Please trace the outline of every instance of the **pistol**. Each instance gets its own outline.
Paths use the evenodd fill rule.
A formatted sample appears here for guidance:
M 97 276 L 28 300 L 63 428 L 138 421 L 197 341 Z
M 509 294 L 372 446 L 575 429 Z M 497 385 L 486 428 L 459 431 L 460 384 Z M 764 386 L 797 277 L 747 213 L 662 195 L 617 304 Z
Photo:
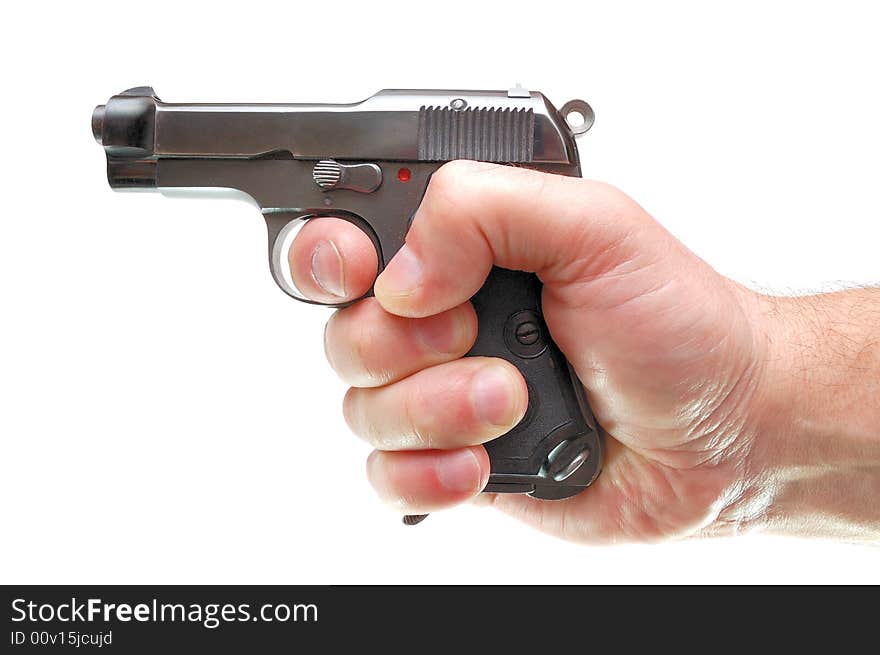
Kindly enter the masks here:
M 176 104 L 161 102 L 151 87 L 136 87 L 114 96 L 94 110 L 91 122 L 93 136 L 105 150 L 108 182 L 113 189 L 209 191 L 230 189 L 244 194 L 260 208 L 267 225 L 270 272 L 280 288 L 291 297 L 308 302 L 294 286 L 287 262 L 287 251 L 298 229 L 311 218 L 329 216 L 348 220 L 369 236 L 378 256 L 378 274 L 404 243 L 409 226 L 433 173 L 448 160 L 469 159 L 530 168 L 558 175 L 581 176 L 575 138 L 587 132 L 595 119 L 591 107 L 582 100 L 570 100 L 558 110 L 543 94 L 518 87 L 505 91 L 385 90 L 354 104 Z M 529 396 L 528 410 L 520 423 L 504 435 L 486 444 L 492 468 L 486 492 L 523 493 L 545 500 L 562 499 L 581 492 L 593 482 L 601 468 L 603 434 L 590 409 L 581 382 L 550 336 L 541 312 L 541 283 L 535 274 L 495 267 L 472 301 L 478 317 L 478 337 L 468 356 L 500 357 L 516 365 L 526 380 Z

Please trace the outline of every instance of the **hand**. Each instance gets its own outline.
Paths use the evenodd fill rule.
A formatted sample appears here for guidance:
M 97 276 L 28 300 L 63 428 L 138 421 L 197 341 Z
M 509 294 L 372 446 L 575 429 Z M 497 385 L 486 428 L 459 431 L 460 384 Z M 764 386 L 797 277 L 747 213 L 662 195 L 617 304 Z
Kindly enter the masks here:
M 775 430 L 785 402 L 774 393 L 779 379 L 770 301 L 717 274 L 619 190 L 601 183 L 482 163 L 454 162 L 443 166 L 433 177 L 404 245 L 375 282 L 375 296 L 336 313 L 327 326 L 325 344 L 329 363 L 351 387 L 344 400 L 344 414 L 353 431 L 376 447 L 367 464 L 369 479 L 381 496 L 406 513 L 425 513 L 477 498 L 554 535 L 585 542 L 643 541 L 740 530 L 768 514 L 770 454 L 778 451 L 758 438 Z M 501 359 L 461 357 L 475 341 L 476 318 L 468 299 L 480 288 L 492 265 L 536 272 L 544 284 L 542 308 L 551 334 L 580 376 L 597 419 L 609 435 L 603 472 L 589 490 L 567 500 L 550 502 L 512 494 L 478 494 L 488 481 L 489 462 L 483 443 L 508 431 L 524 415 L 528 400 L 525 383 L 516 368 Z M 325 218 L 310 221 L 296 237 L 289 259 L 296 286 L 316 301 L 339 302 L 360 297 L 373 283 L 377 259 L 369 240 L 345 220 Z

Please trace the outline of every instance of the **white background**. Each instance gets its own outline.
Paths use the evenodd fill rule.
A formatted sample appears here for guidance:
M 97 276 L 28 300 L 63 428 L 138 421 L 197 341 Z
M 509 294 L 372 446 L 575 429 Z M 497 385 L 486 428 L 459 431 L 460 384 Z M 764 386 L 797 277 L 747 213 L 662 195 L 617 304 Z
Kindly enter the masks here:
M 880 141 L 877 15 L 850 3 L 719 3 L 437 2 L 386 4 L 378 2 L 171 2 L 13 3 L 4 9 L 2 32 L 3 79 L 0 220 L 0 581 L 7 583 L 708 582 L 880 582 L 880 551 L 869 547 L 764 537 L 644 546 L 589 548 L 555 541 L 490 510 L 467 507 L 439 514 L 410 530 L 375 498 L 362 473 L 368 447 L 350 435 L 338 411 L 344 390 L 323 360 L 321 334 L 328 311 L 293 302 L 275 287 L 266 270 L 264 224 L 257 211 L 243 203 L 112 193 L 105 182 L 103 151 L 93 142 L 88 123 L 93 106 L 130 86 L 151 84 L 164 101 L 345 102 L 359 100 L 382 88 L 506 88 L 517 82 L 546 93 L 558 106 L 574 96 L 589 100 L 598 115 L 594 129 L 579 142 L 586 176 L 611 181 L 631 194 L 705 260 L 735 279 L 778 292 L 880 281 Z

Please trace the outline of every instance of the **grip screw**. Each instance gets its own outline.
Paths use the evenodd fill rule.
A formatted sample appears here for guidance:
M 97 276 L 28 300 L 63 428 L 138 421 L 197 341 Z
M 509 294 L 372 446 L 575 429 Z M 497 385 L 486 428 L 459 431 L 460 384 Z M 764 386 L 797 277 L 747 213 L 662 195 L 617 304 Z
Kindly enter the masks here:
M 540 331 L 538 325 L 531 321 L 526 321 L 517 326 L 515 333 L 517 341 L 523 345 L 532 345 L 536 343 L 540 336 Z

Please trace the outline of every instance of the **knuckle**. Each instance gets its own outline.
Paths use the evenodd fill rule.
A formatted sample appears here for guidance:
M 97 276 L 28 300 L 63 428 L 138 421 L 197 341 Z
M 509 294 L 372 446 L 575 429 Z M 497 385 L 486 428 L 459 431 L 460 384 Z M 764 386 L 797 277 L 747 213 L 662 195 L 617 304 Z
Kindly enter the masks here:
M 367 475 L 369 483 L 381 500 L 385 503 L 396 508 L 405 509 L 408 500 L 405 493 L 402 493 L 391 474 L 384 452 L 380 450 L 374 450 L 367 459 Z
M 343 399 L 343 417 L 352 432 L 361 437 L 361 431 L 360 426 L 361 422 L 359 402 L 360 391 L 355 388 L 350 388 L 346 393 Z
M 421 504 L 417 495 L 392 483 L 384 489 L 384 493 L 380 493 L 380 496 L 389 507 L 398 511 L 411 512 Z
M 330 320 L 325 331 L 325 353 L 330 364 L 342 379 L 353 386 L 360 387 L 368 387 L 381 386 L 390 382 L 393 377 L 393 371 L 380 338 L 382 330 L 377 328 L 375 317 L 371 307 L 360 304 L 351 308 L 337 312 Z
M 442 202 L 450 200 L 453 195 L 458 195 L 465 191 L 474 162 L 460 161 L 449 162 L 440 167 L 432 176 L 428 189 L 431 200 L 435 202 Z
M 433 377 L 431 386 L 418 386 L 404 397 L 406 423 L 411 433 L 411 437 L 416 447 L 424 449 L 446 449 L 470 444 L 480 440 L 484 436 L 484 427 L 475 415 L 470 397 L 470 376 L 460 373 L 450 375 L 441 380 Z
M 453 182 L 458 178 L 466 175 L 474 163 L 466 160 L 455 160 L 447 162 L 440 167 L 434 174 L 432 181 L 436 179 L 442 183 L 447 182 Z
M 331 367 L 338 375 L 342 376 L 342 371 L 340 363 L 340 338 L 339 334 L 340 326 L 340 322 L 344 321 L 342 317 L 344 310 L 339 310 L 332 315 L 325 325 L 323 337 L 323 344 L 325 357 Z
M 367 459 L 367 477 L 370 484 L 378 496 L 386 505 L 399 511 L 414 513 L 425 506 L 425 492 L 419 488 L 418 483 L 414 482 L 405 475 L 401 475 L 400 470 L 395 466 L 393 456 L 380 450 L 374 450 Z
M 444 197 L 448 197 L 452 194 L 458 196 L 464 193 L 466 195 L 479 182 L 485 182 L 485 174 L 510 174 L 512 169 L 493 163 L 464 160 L 454 160 L 444 164 L 432 175 L 429 190 L 435 194 Z
M 609 183 L 598 181 L 583 181 L 582 183 L 589 184 L 594 194 L 600 205 L 608 214 L 621 217 L 631 215 L 636 212 L 642 213 L 641 207 L 628 195 L 617 187 Z
M 386 359 L 379 350 L 379 346 L 376 332 L 371 323 L 363 321 L 353 332 L 350 339 L 350 350 L 354 361 L 350 375 L 352 382 L 362 386 L 381 386 L 388 383 L 393 377 L 393 373 L 388 367 Z
M 436 428 L 432 418 L 433 414 L 425 403 L 421 388 L 417 387 L 410 393 L 403 397 L 402 409 L 406 428 L 415 448 L 432 449 L 436 447 Z

